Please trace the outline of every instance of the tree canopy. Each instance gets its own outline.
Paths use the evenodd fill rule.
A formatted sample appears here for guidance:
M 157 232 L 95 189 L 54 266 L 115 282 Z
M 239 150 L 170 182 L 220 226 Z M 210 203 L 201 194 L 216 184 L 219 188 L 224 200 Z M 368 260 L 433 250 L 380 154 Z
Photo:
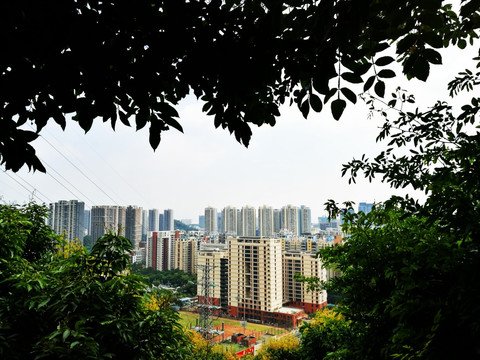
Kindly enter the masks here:
M 342 275 L 324 286 L 342 294 L 339 311 L 349 321 L 351 333 L 335 351 L 343 358 L 362 359 L 382 358 L 423 359 L 456 358 L 460 354 L 467 358 L 479 358 L 480 348 L 476 340 L 480 335 L 480 306 L 474 301 L 480 297 L 479 279 L 480 257 L 480 197 L 478 184 L 480 177 L 478 115 L 480 104 L 475 94 L 458 109 L 445 102 L 438 102 L 426 110 L 415 108 L 415 98 L 399 90 L 388 100 L 373 98 L 369 100 L 373 111 L 378 111 L 385 121 L 377 140 L 388 141 L 386 149 L 373 159 L 363 158 L 353 160 L 344 166 L 343 173 L 355 181 L 361 174 L 370 179 L 378 177 L 396 188 L 410 186 L 425 192 L 427 200 L 420 202 L 410 197 L 395 197 L 375 207 L 372 212 L 355 214 L 348 203 L 341 209 L 333 202 L 327 203 L 333 215 L 339 211 L 345 215 L 343 229 L 348 235 L 344 245 L 321 250 L 320 255 L 325 264 L 341 271 Z M 460 92 L 476 90 L 480 74 L 467 69 L 448 84 L 452 97 Z M 477 57 L 477 69 L 480 64 Z
M 129 253 L 131 249 L 130 240 L 108 233 L 97 240 L 89 254 L 81 245 L 64 241 L 45 223 L 46 207 L 29 204 L 21 207 L 0 205 L 0 323 L 0 357 L 7 359 L 109 359 L 113 358 L 138 359 L 187 359 L 191 343 L 177 321 L 177 315 L 171 308 L 171 299 L 152 292 L 141 276 L 129 274 Z
M 137 129 L 149 126 L 149 141 L 154 150 L 159 144 L 162 132 L 172 128 L 182 131 L 175 106 L 191 92 L 204 102 L 203 110 L 214 117 L 214 125 L 228 130 L 247 147 L 252 133 L 250 125 L 274 125 L 281 105 L 287 102 L 295 103 L 306 118 L 311 110 L 318 112 L 328 103 L 335 120 L 340 118 L 347 102 L 356 103 L 356 86 L 363 84 L 363 90 L 373 89 L 378 96 L 384 97 L 386 79 L 396 76 L 390 65 L 396 60 L 402 63 L 404 74 L 409 78 L 428 79 L 430 64 L 441 64 L 439 49 L 453 44 L 462 48 L 475 37 L 479 21 L 478 0 L 464 1 L 458 13 L 442 0 L 384 0 L 311 0 L 262 1 L 244 0 L 171 0 L 105 1 L 69 0 L 58 3 L 43 1 L 5 1 L 0 4 L 0 37 L 2 44 L 0 60 L 0 158 L 6 169 L 17 171 L 25 165 L 34 170 L 46 171 L 31 144 L 50 120 L 65 128 L 70 115 L 87 133 L 96 117 L 109 122 L 114 129 L 118 120 L 129 127 L 132 121 Z M 396 58 L 383 52 L 392 45 L 396 45 Z

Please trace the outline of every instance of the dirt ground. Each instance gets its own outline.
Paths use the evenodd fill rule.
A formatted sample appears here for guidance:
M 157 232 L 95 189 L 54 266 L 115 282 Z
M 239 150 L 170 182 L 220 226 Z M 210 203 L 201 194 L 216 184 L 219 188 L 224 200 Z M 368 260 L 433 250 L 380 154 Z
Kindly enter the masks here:
M 216 336 L 213 339 L 214 342 L 218 342 L 228 338 L 229 337 L 230 337 L 235 333 L 244 333 L 244 331 L 243 327 L 236 326 L 229 324 L 225 323 L 224 326 L 224 333 Z M 257 331 L 251 330 L 247 328 L 245 330 L 246 335 L 253 336 L 259 336 L 260 333 Z M 214 326 L 215 330 L 219 330 L 223 329 L 221 325 L 217 326 Z
M 285 332 L 285 330 L 270 326 L 266 325 L 248 323 L 246 330 L 241 326 L 239 321 L 235 321 L 236 325 L 232 324 L 231 325 L 232 319 L 226 318 L 223 327 L 225 332 L 214 337 L 213 342 L 220 342 L 230 337 L 235 333 L 244 333 L 248 336 L 253 336 L 259 339 L 263 334 L 268 333 L 277 334 L 275 335 L 281 334 Z M 181 317 L 182 316 L 186 319 L 184 326 L 191 326 L 195 324 L 195 319 L 199 315 L 191 312 L 180 311 Z M 222 330 L 222 323 L 223 318 L 217 318 L 215 321 L 214 329 L 220 331 Z M 254 327 L 254 329 L 250 329 L 247 327 Z
M 278 332 L 278 330 L 268 326 L 266 326 L 261 330 L 256 330 L 245 328 L 245 332 L 243 327 L 239 326 L 231 325 L 233 324 L 224 323 L 224 333 L 216 336 L 213 340 L 215 342 L 219 342 L 225 340 L 233 335 L 233 333 L 243 333 L 249 336 L 253 336 L 259 339 L 263 334 L 267 333 L 271 333 L 275 331 Z M 215 325 L 213 329 L 221 331 L 222 325 Z M 258 324 L 257 328 L 261 326 Z

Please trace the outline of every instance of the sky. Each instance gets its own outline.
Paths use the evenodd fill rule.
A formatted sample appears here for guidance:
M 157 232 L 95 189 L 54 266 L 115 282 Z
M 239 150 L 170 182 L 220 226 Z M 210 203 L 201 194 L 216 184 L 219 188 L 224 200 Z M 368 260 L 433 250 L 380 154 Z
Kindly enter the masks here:
M 296 106 L 284 106 L 275 126 L 252 127 L 253 133 L 249 149 L 239 144 L 227 130 L 214 128 L 213 118 L 200 112 L 203 104 L 194 97 L 188 97 L 177 107 L 184 134 L 173 129 L 163 133 L 161 142 L 155 153 L 149 146 L 147 128 L 136 132 L 134 127 L 128 128 L 119 123 L 114 132 L 109 124 L 98 119 L 87 134 L 73 121 L 68 121 L 65 132 L 52 121 L 41 133 L 41 137 L 33 143 L 39 157 L 47 168 L 47 174 L 23 169 L 17 173 L 0 171 L 0 201 L 4 203 L 24 203 L 32 199 L 47 203 L 63 200 L 77 199 L 85 202 L 87 208 L 97 205 L 136 205 L 148 209 L 173 209 L 175 219 L 189 219 L 196 224 L 205 207 L 212 206 L 219 211 L 228 205 L 240 208 L 247 205 L 257 207 L 267 205 L 277 209 L 288 204 L 311 207 L 313 220 L 326 215 L 324 204 L 329 198 L 336 201 L 373 202 L 385 201 L 393 194 L 424 196 L 409 189 L 398 191 L 377 180 L 371 183 L 359 178 L 356 184 L 348 185 L 348 177 L 341 178 L 342 164 L 365 154 L 371 158 L 386 147 L 386 143 L 376 143 L 375 139 L 382 121 L 380 117 L 369 118 L 367 106 L 359 100 L 356 105 L 349 104 L 340 121 L 334 121 L 328 106 L 320 113 L 313 113 L 305 120 Z M 410 89 L 416 96 L 418 106 L 426 107 L 438 99 L 448 99 L 447 84 L 457 72 L 465 69 L 470 63 L 473 50 L 450 50 L 443 54 L 444 65 L 433 67 L 427 83 L 396 78 L 387 82 L 387 93 L 399 85 Z

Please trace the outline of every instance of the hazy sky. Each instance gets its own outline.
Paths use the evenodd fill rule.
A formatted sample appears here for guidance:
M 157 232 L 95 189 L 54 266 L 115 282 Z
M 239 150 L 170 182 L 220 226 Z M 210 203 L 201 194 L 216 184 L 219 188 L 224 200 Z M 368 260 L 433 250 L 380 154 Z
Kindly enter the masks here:
M 233 135 L 222 129 L 214 129 L 213 118 L 201 113 L 202 104 L 192 97 L 185 100 L 178 109 L 184 134 L 171 130 L 163 134 L 159 148 L 154 152 L 149 146 L 147 128 L 138 132 L 119 123 L 115 132 L 99 119 L 86 136 L 76 123 L 69 121 L 65 133 L 53 122 L 42 131 L 41 136 L 34 144 L 38 155 L 47 169 L 47 173 L 29 173 L 25 168 L 18 173 L 0 172 L 0 195 L 3 202 L 26 203 L 35 193 L 35 200 L 46 203 L 62 200 L 78 199 L 85 202 L 88 209 L 94 205 L 138 205 L 144 208 L 173 209 L 175 219 L 191 219 L 195 224 L 207 205 L 216 207 L 218 211 L 229 204 L 238 208 L 247 205 L 257 207 L 265 204 L 277 208 L 290 204 L 298 206 L 305 205 L 312 209 L 312 220 L 325 215 L 324 204 L 329 198 L 341 202 L 348 200 L 372 202 L 386 200 L 392 193 L 400 193 L 377 181 L 371 184 L 362 179 L 355 185 L 348 185 L 347 178 L 341 178 L 342 164 L 365 153 L 370 156 L 375 155 L 387 145 L 374 143 L 382 118 L 368 119 L 367 107 L 360 101 L 355 105 L 350 104 L 340 121 L 335 121 L 330 114 L 329 107 L 320 114 L 312 113 L 306 121 L 295 106 L 284 107 L 275 127 L 252 128 L 253 136 L 248 149 L 237 143 Z M 416 81 L 401 81 L 402 86 L 406 86 L 415 93 L 419 107 L 427 106 L 437 99 L 447 99 L 447 82 L 458 72 L 468 66 L 471 52 L 449 50 L 444 57 L 444 65 L 433 68 L 427 84 Z M 399 78 L 388 81 L 390 93 L 399 83 Z

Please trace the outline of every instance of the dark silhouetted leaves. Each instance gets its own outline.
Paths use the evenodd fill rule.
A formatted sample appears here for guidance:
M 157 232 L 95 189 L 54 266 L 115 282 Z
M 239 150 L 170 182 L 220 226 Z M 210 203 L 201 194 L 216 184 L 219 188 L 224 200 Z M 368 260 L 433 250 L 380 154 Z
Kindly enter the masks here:
M 345 87 L 340 89 L 342 94 L 351 102 L 355 104 L 357 100 L 355 93 L 348 88 Z
M 331 108 L 332 114 L 335 120 L 339 120 L 343 113 L 346 107 L 346 101 L 342 99 L 335 99 L 331 104 Z
M 374 87 L 374 90 L 377 95 L 382 98 L 384 97 L 385 91 L 385 83 L 382 81 L 377 81 Z
M 426 49 L 423 51 L 423 55 L 426 60 L 430 63 L 434 64 L 438 64 L 438 65 L 442 64 L 442 58 L 440 53 L 435 50 L 431 49 Z
M 309 100 L 305 100 L 300 106 L 300 110 L 304 118 L 306 119 L 308 116 L 310 108 L 308 101 Z
M 305 118 L 311 109 L 321 111 L 339 88 L 344 88 L 342 96 L 354 103 L 355 84 L 363 84 L 363 90 L 368 91 L 376 83 L 375 92 L 381 95 L 384 84 L 378 79 L 394 76 L 388 66 L 394 61 L 393 57 L 384 55 L 383 51 L 395 44 L 398 57 L 408 78 L 415 77 L 425 81 L 429 74 L 429 64 L 441 64 L 441 58 L 434 48 L 456 44 L 462 48 L 476 36 L 474 29 L 478 28 L 478 1 L 463 2 L 461 8 L 462 18 L 440 1 L 426 0 L 399 4 L 398 0 L 372 1 L 343 1 L 291 2 L 213 1 L 205 2 L 169 0 L 158 2 L 96 2 L 65 0 L 52 7 L 42 2 L 0 1 L 0 29 L 4 39 L 0 56 L 0 134 L 12 134 L 8 120 L 19 119 L 17 127 L 29 119 L 39 132 L 52 118 L 64 129 L 70 114 L 86 132 L 91 129 L 94 119 L 101 118 L 115 128 L 118 119 L 127 126 L 135 116 L 136 128 L 141 129 L 151 121 L 149 142 L 157 147 L 160 133 L 172 128 L 182 131 L 176 108 L 191 92 L 206 103 L 202 110 L 213 117 L 214 126 L 229 130 L 241 144 L 248 144 L 251 133 L 249 125 L 275 124 L 281 105 L 290 100 L 296 104 Z M 40 160 L 33 151 L 16 152 L 0 137 L 0 157 L 7 168 L 16 168 L 23 163 L 35 169 Z M 19 148 L 27 148 L 20 138 L 15 138 Z M 318 94 L 324 95 L 323 102 L 317 99 Z
M 314 111 L 319 112 L 322 110 L 323 106 L 321 99 L 315 94 L 311 94 L 309 98 L 311 107 Z
M 449 359 L 456 358 L 460 348 L 463 358 L 475 359 L 480 352 L 480 330 L 477 325 L 480 312 L 480 305 L 471 299 L 480 297 L 479 255 L 480 237 L 479 207 L 480 199 L 479 174 L 480 135 L 479 124 L 480 101 L 477 97 L 480 73 L 466 69 L 447 85 L 452 95 L 462 91 L 473 91 L 474 96 L 465 102 L 463 97 L 450 103 L 439 101 L 432 105 L 423 105 L 423 110 L 415 105 L 415 97 L 398 88 L 387 105 L 392 106 L 399 104 L 400 111 L 385 110 L 385 101 L 371 97 L 368 104 L 385 120 L 376 141 L 387 141 L 385 149 L 373 158 L 358 155 L 342 167 L 342 176 L 349 174 L 349 184 L 362 176 L 369 181 L 376 178 L 394 188 L 419 189 L 419 200 L 406 196 L 393 196 L 382 204 L 376 204 L 370 213 L 354 212 L 349 204 L 340 207 L 334 200 L 327 203 L 329 215 L 340 214 L 343 219 L 343 230 L 349 236 L 343 245 L 319 250 L 323 263 L 340 271 L 341 275 L 322 285 L 326 290 L 341 293 L 338 310 L 350 323 L 351 335 L 342 340 L 333 333 L 337 345 L 329 355 L 340 358 L 365 359 L 396 358 Z M 410 66 L 413 73 L 421 60 L 426 61 L 419 50 Z
M 388 65 L 394 61 L 394 59 L 392 57 L 388 56 L 384 56 L 379 58 L 375 61 L 375 65 L 380 66 L 384 66 Z
M 378 73 L 378 77 L 383 78 L 391 78 L 395 77 L 395 72 L 393 70 L 387 69 L 383 69 Z
M 342 73 L 341 76 L 343 79 L 351 83 L 362 83 L 363 81 L 361 77 L 361 76 L 351 72 L 345 72 L 347 73 Z
M 161 120 L 155 117 L 152 117 L 150 124 L 149 133 L 149 140 L 151 147 L 155 150 L 158 146 L 160 142 L 161 138 L 162 124 Z
M 413 77 L 415 77 L 420 80 L 425 81 L 426 81 L 429 75 L 430 67 L 428 62 L 425 58 L 421 57 L 418 57 L 414 62 L 411 68 L 410 73 Z
M 363 89 L 365 92 L 369 90 L 374 83 L 377 76 L 373 75 L 369 77 L 365 83 Z
M 400 54 L 409 52 L 416 42 L 418 38 L 418 35 L 414 34 L 410 34 L 401 39 L 397 44 L 397 54 Z
M 423 41 L 434 48 L 442 48 L 443 46 L 443 40 L 441 36 L 433 32 L 427 32 L 429 33 L 425 33 L 422 37 Z

